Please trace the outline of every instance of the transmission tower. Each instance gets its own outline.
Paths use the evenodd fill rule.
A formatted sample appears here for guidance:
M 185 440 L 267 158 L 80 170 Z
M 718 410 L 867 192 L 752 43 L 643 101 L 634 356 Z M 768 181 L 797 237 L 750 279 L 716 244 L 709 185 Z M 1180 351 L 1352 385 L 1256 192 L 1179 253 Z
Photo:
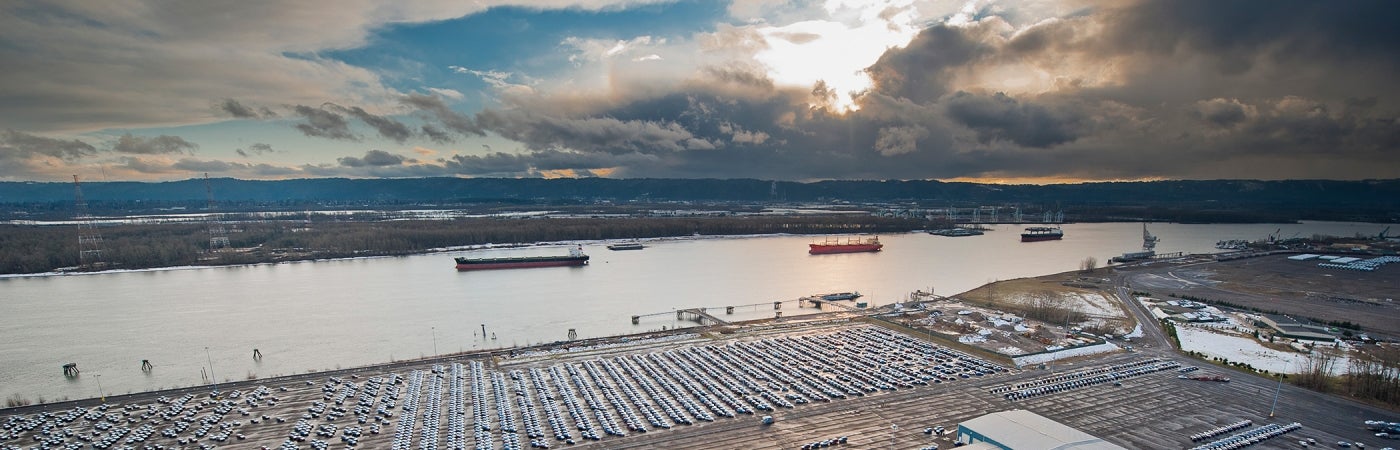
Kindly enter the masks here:
M 75 186 L 75 220 L 78 226 L 79 262 L 80 269 L 93 270 L 103 267 L 105 263 L 102 259 L 102 240 L 93 217 L 89 215 L 79 180 L 77 175 L 73 175 Z
M 216 252 L 222 249 L 230 247 L 230 243 L 223 222 L 219 216 L 215 211 L 216 206 L 210 181 L 207 173 L 205 173 L 205 181 L 207 197 L 207 207 L 209 224 L 210 244 L 210 252 Z

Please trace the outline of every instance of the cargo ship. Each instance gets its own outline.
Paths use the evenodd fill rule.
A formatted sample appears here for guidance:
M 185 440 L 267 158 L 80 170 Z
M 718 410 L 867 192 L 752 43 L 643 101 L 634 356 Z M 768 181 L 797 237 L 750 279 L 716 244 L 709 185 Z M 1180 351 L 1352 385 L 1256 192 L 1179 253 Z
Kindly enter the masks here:
M 1021 235 L 1021 242 L 1030 242 L 1052 240 L 1060 240 L 1063 236 L 1063 231 L 1058 227 L 1028 227 Z
M 456 270 L 461 271 L 496 269 L 543 267 L 570 266 L 582 266 L 587 264 L 590 257 L 582 253 L 581 246 L 570 249 L 568 256 L 503 257 L 499 258 L 478 258 L 458 257 L 454 258 L 456 262 Z
M 850 238 L 843 240 L 832 238 L 828 238 L 823 242 L 809 244 L 809 254 L 816 254 L 852 253 L 857 252 L 876 252 L 881 250 L 883 246 L 876 235 L 872 237 Z

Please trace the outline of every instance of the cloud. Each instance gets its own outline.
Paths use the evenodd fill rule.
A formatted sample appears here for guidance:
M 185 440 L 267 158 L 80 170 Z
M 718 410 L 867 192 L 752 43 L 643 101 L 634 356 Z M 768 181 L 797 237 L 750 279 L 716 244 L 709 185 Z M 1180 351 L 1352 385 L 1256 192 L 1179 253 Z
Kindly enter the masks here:
M 529 85 L 511 82 L 511 78 L 523 78 L 519 75 L 511 72 L 490 70 L 475 70 L 460 66 L 453 65 L 447 67 L 455 73 L 471 75 L 477 77 L 490 86 L 497 92 L 509 95 L 519 95 L 532 93 L 533 89 Z M 455 91 L 443 94 L 431 88 L 428 90 L 442 97 L 460 99 L 460 93 L 455 97 L 451 94 Z
M 434 120 L 447 129 L 465 136 L 485 136 L 485 131 L 473 121 L 470 117 L 452 110 L 437 96 L 410 93 L 400 98 L 400 102 L 404 105 L 422 112 L 429 119 Z M 431 138 L 435 134 L 424 132 Z
M 400 155 L 393 154 L 380 150 L 370 150 L 362 157 L 341 157 L 336 160 L 341 166 L 352 167 L 377 167 L 401 165 L 410 160 Z
M 484 110 L 466 110 L 458 101 L 480 95 L 441 87 L 388 88 L 377 73 L 318 56 L 328 49 L 354 49 L 385 24 L 439 20 L 493 5 L 423 3 L 370 7 L 354 1 L 313 15 L 314 5 L 253 6 L 217 16 L 198 3 L 138 16 L 85 4 L 0 6 L 0 55 L 16 68 L 0 73 L 0 122 L 21 131 L 0 136 L 0 174 L 67 171 L 65 164 L 91 163 L 114 151 L 38 130 L 65 130 L 271 118 L 265 105 L 285 105 L 297 129 L 308 136 L 358 141 L 362 122 L 382 137 L 402 144 L 415 137 L 438 144 L 463 143 L 450 158 L 414 161 L 383 151 L 290 168 L 304 176 L 550 176 L 570 173 L 625 177 L 745 177 L 805 180 L 836 178 L 1264 178 L 1400 178 L 1394 152 L 1400 145 L 1400 91 L 1391 88 L 1399 71 L 1400 9 L 1387 2 L 1086 0 L 1013 3 L 884 1 L 730 2 L 730 19 L 691 34 L 577 35 L 560 43 L 570 67 L 490 66 L 470 59 L 448 69 L 488 85 Z M 482 138 L 514 140 L 521 153 L 477 149 Z M 538 7 L 603 7 L 592 2 L 559 0 Z M 92 82 L 92 75 L 115 65 L 134 69 Z M 216 63 L 189 49 L 228 49 Z M 51 59 L 17 51 L 52 48 Z M 160 90 L 171 94 L 156 100 L 135 93 Z M 174 168 L 151 157 L 142 168 Z M 228 168 L 254 174 L 254 167 Z
M 885 127 L 879 129 L 875 146 L 881 155 L 890 156 L 910 153 L 917 150 L 917 141 L 927 135 L 927 129 L 917 126 L 910 126 L 906 127 Z
M 1042 148 L 1066 143 L 1077 139 L 1084 131 L 1082 124 L 1085 119 L 1081 113 L 1073 109 L 1057 111 L 1039 104 L 1017 100 L 999 92 L 992 95 L 978 95 L 960 91 L 940 101 L 945 106 L 948 118 L 975 131 L 980 141 L 1007 140 L 1023 146 Z
M 252 155 L 259 155 L 276 152 L 270 144 L 262 143 L 253 143 L 248 146 L 247 150 L 240 148 L 234 150 L 239 155 L 246 158 Z
M 68 160 L 76 160 L 84 157 L 96 155 L 99 151 L 91 145 L 75 139 L 67 140 L 44 137 L 11 130 L 7 130 L 0 134 L 0 151 L 11 157 L 26 158 L 39 155 Z
M 112 146 L 112 150 L 118 153 L 154 155 L 165 154 L 183 154 L 192 153 L 199 146 L 177 136 L 161 135 L 153 137 L 135 136 L 128 133 L 121 135 Z
M 435 88 L 429 87 L 427 90 L 440 97 L 456 100 L 461 100 L 465 97 L 463 93 L 453 89 L 441 88 Z
M 320 137 L 341 140 L 359 141 L 360 137 L 352 133 L 349 128 L 349 124 L 342 115 L 323 108 L 314 108 L 303 105 L 296 105 L 294 109 L 295 113 L 305 119 L 307 122 L 295 124 L 294 127 L 308 137 Z
M 78 140 L 66 140 L 34 135 L 12 130 L 0 131 L 0 179 L 31 179 L 37 176 L 56 179 L 63 179 L 76 172 L 67 169 L 67 165 L 77 163 L 86 158 L 98 154 L 99 150 L 91 145 Z
M 628 166 L 658 161 L 655 157 L 635 154 L 622 155 L 604 154 L 592 154 L 579 152 L 552 150 L 545 150 L 516 154 L 492 151 L 482 155 L 455 155 L 450 158 L 438 161 L 439 164 L 432 167 L 441 167 L 445 174 L 475 176 L 501 176 L 505 177 L 538 176 L 544 172 L 567 171 L 602 171 L 621 166 Z
M 1256 113 L 1254 107 L 1242 103 L 1236 99 L 1214 98 L 1215 99 L 1197 101 L 1194 108 L 1191 112 L 1203 121 L 1216 127 L 1227 128 L 1244 121 Z
M 455 139 L 450 135 L 437 127 L 430 124 L 425 124 L 420 127 L 421 133 L 435 143 L 446 144 L 455 142 Z
M 355 117 L 370 126 L 376 129 L 380 136 L 387 138 L 399 143 L 403 143 L 409 138 L 413 136 L 413 132 L 403 123 L 393 119 L 383 116 L 372 114 L 357 106 L 347 108 L 338 106 L 335 108 L 344 113 Z
M 632 153 L 678 152 L 688 150 L 703 150 L 715 148 L 715 144 L 707 140 L 698 138 L 683 127 L 673 122 L 622 120 L 606 117 L 570 118 L 514 111 L 496 111 L 488 110 L 479 114 L 477 118 L 483 127 L 508 139 L 523 143 L 533 149 L 545 149 L 559 147 L 575 149 L 587 152 Z
M 87 132 L 110 128 L 131 129 L 145 127 L 211 123 L 238 116 L 224 108 L 209 108 L 211 103 L 234 98 L 244 105 L 319 104 L 326 102 L 361 105 L 371 112 L 395 104 L 400 93 L 373 71 L 320 55 L 330 51 L 359 48 L 368 42 L 375 31 L 394 25 L 435 22 L 468 16 L 501 6 L 592 11 L 654 2 L 650 0 L 551 0 L 547 1 L 493 0 L 474 2 L 435 0 L 387 5 L 376 1 L 350 0 L 328 7 L 320 2 L 269 2 L 230 8 L 222 5 L 193 2 L 170 4 L 146 0 L 131 0 L 117 7 L 101 2 L 3 3 L 0 7 L 0 55 L 7 68 L 0 72 L 0 124 L 32 132 Z
M 949 21 L 926 26 L 905 45 L 891 47 L 865 68 L 872 88 L 852 95 L 853 111 L 842 108 L 841 87 L 820 78 L 806 85 L 775 76 L 770 67 L 752 65 L 753 55 L 790 43 L 819 43 L 830 26 L 729 25 L 663 44 L 637 39 L 567 41 L 578 56 L 567 80 L 606 79 L 606 83 L 505 98 L 504 105 L 481 112 L 475 119 L 484 129 L 532 149 L 609 158 L 609 176 L 754 177 L 804 180 L 830 178 L 973 178 L 982 176 L 1087 179 L 1251 177 L 1400 178 L 1400 165 L 1383 164 L 1400 145 L 1400 99 L 1387 74 L 1400 72 L 1400 56 L 1344 23 L 1355 19 L 1384 29 L 1400 9 L 1371 2 L 1299 6 L 1316 14 L 1296 14 L 1264 2 L 1219 3 L 1196 1 L 1182 3 L 1146 0 L 1095 4 L 1090 7 L 980 8 L 948 12 Z M 643 54 L 663 55 L 666 69 L 639 75 L 630 59 Z M 776 17 L 786 13 L 736 2 L 731 8 Z M 906 23 L 908 9 L 881 11 L 890 23 Z M 866 19 L 840 19 L 848 31 L 858 28 Z M 518 156 L 491 160 L 525 166 Z M 1289 53 L 1294 47 L 1325 65 Z M 856 4 L 835 7 L 865 12 Z M 686 51 L 698 56 L 671 58 Z
M 235 118 L 260 118 L 259 114 L 252 109 L 245 106 L 233 99 L 229 98 L 230 99 L 224 99 L 222 103 L 218 104 L 220 109 Z

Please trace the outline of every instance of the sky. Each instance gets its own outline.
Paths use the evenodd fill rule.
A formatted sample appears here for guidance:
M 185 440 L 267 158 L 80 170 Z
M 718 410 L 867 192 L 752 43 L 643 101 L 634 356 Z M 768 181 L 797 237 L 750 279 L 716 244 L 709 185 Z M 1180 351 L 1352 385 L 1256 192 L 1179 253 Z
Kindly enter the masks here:
M 1020 183 L 1182 179 L 1400 179 L 1400 3 L 1392 1 L 1212 0 L 956 0 L 710 0 L 431 0 L 400 2 L 364 0 L 220 1 L 75 0 L 0 2 L 0 181 L 163 181 L 207 176 L 245 179 L 451 177 L 751 178 L 793 181 L 903 179 Z

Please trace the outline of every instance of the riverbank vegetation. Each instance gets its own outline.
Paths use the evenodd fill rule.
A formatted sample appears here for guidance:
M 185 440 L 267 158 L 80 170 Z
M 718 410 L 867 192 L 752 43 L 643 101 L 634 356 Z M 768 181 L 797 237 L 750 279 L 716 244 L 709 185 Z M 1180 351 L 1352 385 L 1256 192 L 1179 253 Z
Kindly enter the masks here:
M 210 251 L 210 225 L 202 223 L 157 224 L 126 224 L 95 227 L 101 238 L 100 268 L 133 269 L 195 265 L 229 265 L 332 258 L 405 255 L 443 248 L 492 244 L 519 244 L 559 241 L 649 238 L 700 235 L 889 233 L 910 231 L 944 224 L 932 224 L 924 220 L 881 217 L 859 214 L 795 216 L 596 218 L 467 218 L 444 220 L 354 221 L 328 219 L 230 222 L 224 224 L 230 247 Z M 25 274 L 77 269 L 80 264 L 77 227 L 0 225 L 0 274 Z

